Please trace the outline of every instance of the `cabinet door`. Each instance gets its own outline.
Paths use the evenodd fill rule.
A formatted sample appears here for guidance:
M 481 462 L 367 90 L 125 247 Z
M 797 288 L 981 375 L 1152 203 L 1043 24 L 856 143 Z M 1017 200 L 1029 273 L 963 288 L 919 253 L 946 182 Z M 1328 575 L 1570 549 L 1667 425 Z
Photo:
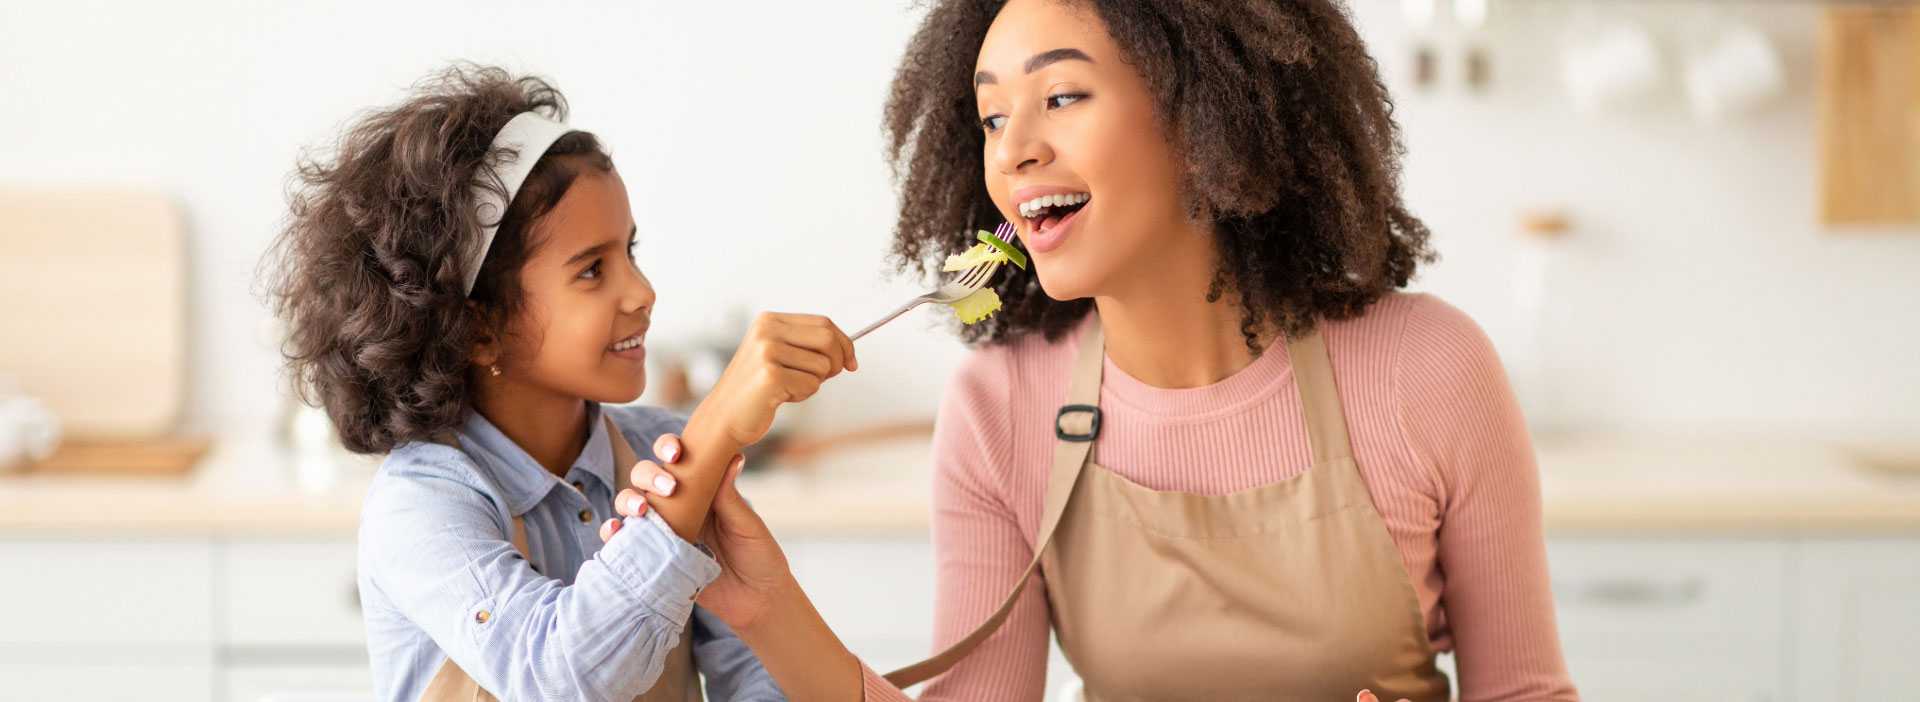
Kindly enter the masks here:
M 0 560 L 9 576 L 0 579 L 0 646 L 17 645 L 32 647 L 68 644 L 103 644 L 115 646 L 190 645 L 205 647 L 212 643 L 212 546 L 207 540 L 95 541 L 79 539 L 0 541 Z
M 880 673 L 924 659 L 930 647 L 933 616 L 933 557 L 927 536 L 913 537 L 809 537 L 791 540 L 783 545 L 795 576 L 826 621 L 854 653 Z
M 1802 701 L 1915 699 L 1917 687 L 1912 671 L 1920 655 L 1920 539 L 1897 540 L 1807 540 L 1799 543 L 1797 634 L 1799 670 L 1797 699 Z
M 1767 702 L 1784 699 L 1790 657 L 1784 631 L 1790 605 L 1787 596 L 1789 543 L 1757 540 L 1593 539 L 1551 538 L 1549 552 L 1559 627 L 1570 672 L 1584 699 L 1645 701 L 1714 699 Z
M 237 540 L 222 544 L 220 563 L 222 641 L 233 647 L 332 647 L 365 652 L 365 634 L 356 587 L 356 544 L 350 539 L 338 540 Z

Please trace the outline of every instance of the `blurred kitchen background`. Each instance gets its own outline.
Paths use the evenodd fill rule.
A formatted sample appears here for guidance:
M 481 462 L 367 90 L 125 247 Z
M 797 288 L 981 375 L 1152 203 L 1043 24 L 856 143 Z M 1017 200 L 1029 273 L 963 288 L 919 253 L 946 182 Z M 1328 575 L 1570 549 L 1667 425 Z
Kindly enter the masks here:
M 0 351 L 0 681 L 0 699 L 367 700 L 367 673 L 352 576 L 358 499 L 376 463 L 334 449 L 324 417 L 290 403 L 255 268 L 283 218 L 286 180 L 302 148 L 323 147 L 358 110 L 399 100 L 408 83 L 458 58 L 550 76 L 572 101 L 574 123 L 610 143 L 634 198 L 642 265 L 662 295 L 650 344 L 655 403 L 697 398 L 753 310 L 813 311 L 859 327 L 926 282 L 887 275 L 894 200 L 877 125 L 893 67 L 920 12 L 893 0 L 715 3 L 616 2 L 6 2 L 0 13 Z M 1920 5 L 1789 0 L 1349 0 L 1397 103 L 1406 144 L 1405 195 L 1443 255 L 1415 284 L 1472 314 L 1498 344 L 1536 432 L 1562 636 L 1575 679 L 1590 700 L 1911 700 L 1910 661 L 1920 653 L 1920 166 Z M 948 372 L 964 352 L 937 311 L 923 311 L 860 342 L 861 367 L 782 419 L 786 444 L 746 481 L 822 610 L 856 651 L 882 671 L 926 653 L 931 616 L 926 433 Z

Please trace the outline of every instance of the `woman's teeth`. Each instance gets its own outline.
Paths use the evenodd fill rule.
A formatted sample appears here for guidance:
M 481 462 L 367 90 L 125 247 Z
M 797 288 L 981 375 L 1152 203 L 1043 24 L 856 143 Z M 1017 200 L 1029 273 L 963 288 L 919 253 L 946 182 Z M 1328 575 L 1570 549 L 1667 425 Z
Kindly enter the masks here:
M 614 351 L 622 351 L 640 346 L 644 340 L 642 336 L 635 336 L 617 343 L 612 346 Z
M 1087 202 L 1090 198 L 1090 194 L 1086 193 L 1041 196 L 1016 205 L 1021 216 L 1029 219 L 1040 216 L 1049 208 L 1079 205 Z

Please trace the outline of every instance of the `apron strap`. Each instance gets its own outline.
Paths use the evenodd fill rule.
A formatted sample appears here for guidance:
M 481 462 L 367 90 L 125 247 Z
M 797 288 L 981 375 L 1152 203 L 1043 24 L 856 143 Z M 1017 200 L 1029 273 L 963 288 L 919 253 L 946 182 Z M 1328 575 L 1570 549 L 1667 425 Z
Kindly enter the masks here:
M 614 492 L 616 496 L 623 491 L 632 488 L 631 473 L 635 465 L 639 462 L 633 449 L 603 409 L 603 419 L 611 443 L 614 462 L 613 468 L 615 485 Z
M 1097 311 L 1092 317 L 1082 338 L 1068 394 L 1068 404 L 1057 417 L 1054 459 L 1033 558 L 998 610 L 966 637 L 930 658 L 886 674 L 884 678 L 891 684 L 902 689 L 921 683 L 948 671 L 1000 628 L 1040 565 L 1042 555 L 1049 544 L 1084 466 L 1091 455 L 1092 442 L 1100 430 L 1098 405 L 1104 361 L 1104 335 Z
M 1296 389 L 1302 404 L 1303 418 L 1307 429 L 1312 461 L 1316 464 L 1331 460 L 1351 457 L 1351 446 L 1322 330 L 1317 327 L 1304 337 L 1288 342 L 1288 352 Z

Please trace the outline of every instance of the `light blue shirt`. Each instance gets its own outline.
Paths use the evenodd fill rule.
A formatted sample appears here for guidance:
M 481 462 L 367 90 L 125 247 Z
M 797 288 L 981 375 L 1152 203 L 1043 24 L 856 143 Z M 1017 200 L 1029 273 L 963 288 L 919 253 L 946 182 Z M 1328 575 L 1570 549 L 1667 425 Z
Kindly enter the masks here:
M 459 448 L 416 441 L 392 450 L 367 493 L 360 524 L 358 577 L 376 693 L 383 701 L 414 702 L 449 657 L 484 688 L 508 700 L 629 700 L 651 687 L 662 671 L 666 657 L 690 623 L 695 659 L 712 700 L 785 700 L 759 661 L 721 621 L 693 604 L 698 594 L 721 570 L 710 554 L 675 535 L 659 517 L 626 518 L 622 529 L 602 547 L 598 526 L 613 514 L 615 463 L 599 405 L 589 403 L 590 438 L 563 481 L 548 471 L 476 411 L 458 429 Z M 644 457 L 660 433 L 683 431 L 685 418 L 658 408 L 609 406 L 606 410 L 632 447 Z M 511 542 L 511 518 L 523 515 L 530 561 L 521 557 Z

